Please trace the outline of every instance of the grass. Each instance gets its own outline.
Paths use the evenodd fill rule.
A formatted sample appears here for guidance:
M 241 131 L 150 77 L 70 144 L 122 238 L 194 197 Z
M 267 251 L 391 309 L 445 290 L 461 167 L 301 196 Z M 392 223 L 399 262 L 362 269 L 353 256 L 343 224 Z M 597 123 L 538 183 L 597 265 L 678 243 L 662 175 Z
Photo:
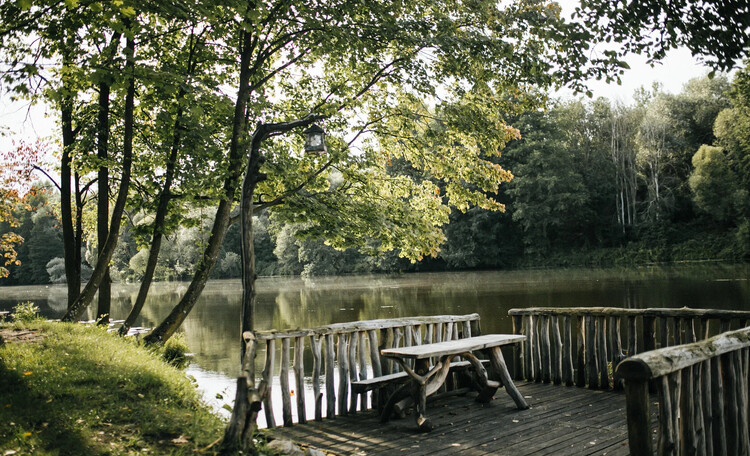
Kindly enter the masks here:
M 211 446 L 222 434 L 225 423 L 202 403 L 195 388 L 180 370 L 163 361 L 160 355 L 96 327 L 39 320 L 0 325 L 2 331 L 33 330 L 38 336 L 24 342 L 5 342 L 0 348 L 0 455 L 120 455 L 143 454 L 172 455 L 213 454 L 216 446 Z

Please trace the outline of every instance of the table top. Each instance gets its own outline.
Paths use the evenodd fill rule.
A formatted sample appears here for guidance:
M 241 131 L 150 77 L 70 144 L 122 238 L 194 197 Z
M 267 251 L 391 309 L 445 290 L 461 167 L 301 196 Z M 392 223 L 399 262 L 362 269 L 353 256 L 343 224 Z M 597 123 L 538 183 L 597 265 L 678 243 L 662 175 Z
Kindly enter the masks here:
M 527 337 L 523 335 L 501 334 L 489 334 L 480 336 L 454 340 L 436 343 L 386 349 L 381 350 L 381 354 L 386 357 L 406 359 L 421 359 L 445 355 L 466 353 L 478 350 L 500 346 L 524 341 Z

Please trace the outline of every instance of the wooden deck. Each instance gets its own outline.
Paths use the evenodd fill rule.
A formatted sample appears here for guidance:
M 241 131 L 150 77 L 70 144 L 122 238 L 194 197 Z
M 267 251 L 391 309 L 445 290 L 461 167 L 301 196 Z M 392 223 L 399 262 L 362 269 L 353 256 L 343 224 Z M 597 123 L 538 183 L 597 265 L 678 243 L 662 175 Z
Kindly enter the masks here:
M 337 417 L 275 430 L 276 435 L 340 455 L 375 455 L 380 454 L 417 456 L 438 454 L 463 455 L 507 455 L 511 456 L 532 455 L 628 455 L 624 393 L 533 383 L 518 383 L 518 387 L 532 408 L 518 411 L 503 389 L 498 390 L 493 401 L 487 404 L 475 403 L 472 394 L 440 398 L 428 405 L 428 416 L 437 427 L 433 432 L 424 434 L 417 433 L 413 416 L 394 420 L 382 425 L 374 412 L 360 412 L 355 415 Z M 652 427 L 655 427 L 655 409 L 652 405 Z

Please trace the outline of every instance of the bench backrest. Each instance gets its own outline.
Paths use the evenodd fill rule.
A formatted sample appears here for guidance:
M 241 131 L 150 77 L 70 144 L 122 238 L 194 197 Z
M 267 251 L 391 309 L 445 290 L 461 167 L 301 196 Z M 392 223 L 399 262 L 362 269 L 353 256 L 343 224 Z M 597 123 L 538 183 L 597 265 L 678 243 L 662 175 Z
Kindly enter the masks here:
M 263 401 L 267 427 L 276 426 L 270 389 L 278 372 L 282 403 L 282 418 L 284 425 L 291 425 L 293 421 L 290 381 L 290 370 L 294 371 L 297 422 L 304 423 L 307 419 L 305 393 L 305 357 L 312 358 L 311 382 L 314 396 L 314 418 L 319 421 L 323 416 L 323 399 L 325 399 L 326 418 L 346 414 L 371 407 L 377 403 L 377 391 L 359 395 L 351 394 L 350 382 L 373 376 L 380 376 L 398 372 L 400 366 L 392 360 L 380 356 L 381 349 L 432 343 L 480 335 L 479 315 L 475 313 L 464 315 L 443 315 L 371 320 L 335 324 L 305 329 L 259 331 L 243 334 L 248 352 L 253 360 L 257 351 L 265 351 L 265 360 L 261 380 L 269 390 Z M 321 386 L 321 375 L 324 371 L 324 381 Z M 277 352 L 281 360 L 276 362 Z

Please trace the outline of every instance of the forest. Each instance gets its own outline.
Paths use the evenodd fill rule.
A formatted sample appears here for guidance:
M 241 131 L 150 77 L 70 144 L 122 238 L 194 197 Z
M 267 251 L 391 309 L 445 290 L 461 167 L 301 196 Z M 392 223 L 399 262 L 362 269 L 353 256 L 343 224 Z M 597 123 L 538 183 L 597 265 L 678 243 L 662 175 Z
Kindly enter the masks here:
M 545 108 L 521 112 L 508 122 L 520 131 L 520 138 L 512 140 L 493 161 L 513 173 L 513 180 L 501 187 L 496 199 L 505 205 L 505 212 L 472 208 L 464 212 L 454 209 L 444 230 L 446 239 L 436 256 L 412 262 L 393 252 L 373 256 L 355 248 L 335 249 L 320 239 L 297 236 L 306 224 L 284 222 L 265 212 L 257 215 L 253 224 L 258 275 L 324 275 L 375 272 L 565 266 L 614 266 L 686 261 L 743 261 L 750 255 L 750 201 L 746 190 L 750 187 L 748 75 L 745 69 L 735 74 L 733 83 L 724 75 L 691 80 L 679 94 L 663 93 L 658 86 L 639 90 L 631 105 L 607 99 L 552 99 Z M 8 265 L 9 276 L 0 282 L 5 285 L 64 283 L 65 278 L 58 192 L 46 177 L 36 181 L 28 198 L 13 209 L 18 226 L 0 223 L 0 233 L 14 232 L 26 240 L 17 246 L 19 264 Z M 215 211 L 197 203 L 186 206 L 184 220 L 162 241 L 161 252 L 154 274 L 154 280 L 189 280 L 207 241 Z M 114 281 L 142 281 L 148 260 L 147 227 L 153 217 L 143 208 L 129 206 L 110 269 Z M 233 223 L 228 230 L 211 278 L 239 278 L 241 273 L 240 223 Z M 87 280 L 95 262 L 97 245 L 92 204 L 83 206 L 82 280 Z M 417 172 L 403 160 L 393 160 L 388 171 L 394 174 Z

